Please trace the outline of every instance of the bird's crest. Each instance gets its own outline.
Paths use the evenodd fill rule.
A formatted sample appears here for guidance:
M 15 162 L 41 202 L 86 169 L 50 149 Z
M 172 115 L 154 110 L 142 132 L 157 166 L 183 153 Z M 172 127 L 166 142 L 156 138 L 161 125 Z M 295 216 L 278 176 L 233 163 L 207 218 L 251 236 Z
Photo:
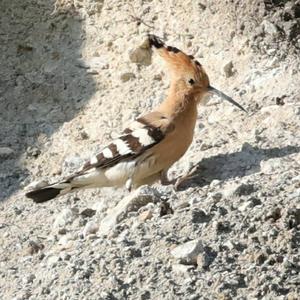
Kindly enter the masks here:
M 204 87 L 209 85 L 209 80 L 207 75 L 201 64 L 191 55 L 187 55 L 182 51 L 175 47 L 171 46 L 167 46 L 161 39 L 154 35 L 148 35 L 149 45 L 155 48 L 159 54 L 166 63 L 168 69 L 172 78 L 176 79 L 181 76 L 186 76 L 188 77 L 187 81 L 192 80 L 190 84 L 193 84 L 193 80 L 194 81 L 202 82 Z
M 246 112 L 244 108 L 230 97 L 210 85 L 208 76 L 202 66 L 192 55 L 188 55 L 183 52 L 176 47 L 168 46 L 158 37 L 152 34 L 148 35 L 149 46 L 154 47 L 166 63 L 171 76 L 171 81 L 176 84 L 178 79 L 182 79 L 180 83 L 178 83 L 179 89 L 183 90 L 188 90 L 197 98 L 197 94 L 201 96 L 198 99 L 202 99 L 202 94 L 207 93 L 214 94 L 220 97 L 234 105 L 240 109 Z

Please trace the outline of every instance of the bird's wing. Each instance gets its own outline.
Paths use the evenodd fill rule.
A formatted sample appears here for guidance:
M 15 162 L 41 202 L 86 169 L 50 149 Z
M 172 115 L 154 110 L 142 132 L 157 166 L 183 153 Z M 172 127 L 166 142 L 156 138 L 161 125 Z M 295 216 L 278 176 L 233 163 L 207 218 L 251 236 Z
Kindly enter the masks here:
M 99 153 L 86 162 L 80 171 L 68 178 L 69 180 L 90 170 L 96 168 L 100 168 L 102 169 L 111 167 L 122 161 L 134 159 L 163 140 L 167 134 L 174 130 L 175 126 L 169 119 L 159 112 L 151 112 L 135 120 L 130 127 L 126 128 L 121 136 L 114 140 Z

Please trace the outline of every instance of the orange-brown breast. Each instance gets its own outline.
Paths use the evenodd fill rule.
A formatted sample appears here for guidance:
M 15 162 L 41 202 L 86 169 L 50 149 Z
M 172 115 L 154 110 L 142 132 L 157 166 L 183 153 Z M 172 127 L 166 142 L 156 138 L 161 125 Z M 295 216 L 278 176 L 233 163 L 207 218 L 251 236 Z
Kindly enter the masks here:
M 163 141 L 154 147 L 153 146 L 153 151 L 157 157 L 157 161 L 158 165 L 164 166 L 166 168 L 170 167 L 174 163 L 183 156 L 189 147 L 193 140 L 194 130 L 197 118 L 197 105 L 195 101 L 190 101 L 182 111 L 175 117 L 173 122 L 175 127 L 173 131 L 168 134 Z
M 139 162 L 133 179 L 133 183 L 135 187 L 145 184 L 151 184 L 160 178 L 160 173 L 167 170 L 178 160 L 183 156 L 189 147 L 193 139 L 194 129 L 197 117 L 197 109 L 196 105 L 191 105 L 187 110 L 180 114 L 174 121 L 174 130 L 167 135 L 164 140 L 147 151 L 139 158 Z

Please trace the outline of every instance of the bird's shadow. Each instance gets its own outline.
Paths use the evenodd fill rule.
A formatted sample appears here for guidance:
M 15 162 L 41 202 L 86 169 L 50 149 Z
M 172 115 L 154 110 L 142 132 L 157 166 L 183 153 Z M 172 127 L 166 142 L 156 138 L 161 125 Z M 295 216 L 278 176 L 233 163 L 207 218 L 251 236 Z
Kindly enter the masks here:
M 220 154 L 207 158 L 205 158 L 200 161 L 191 169 L 187 178 L 179 185 L 178 190 L 184 190 L 190 187 L 202 187 L 210 184 L 214 180 L 226 181 L 226 180 L 234 178 L 241 178 L 261 171 L 260 162 L 266 160 L 283 157 L 295 153 L 299 153 L 300 149 L 300 146 L 293 146 L 291 145 L 280 148 L 279 147 L 264 149 L 256 147 L 252 147 L 250 144 L 246 143 L 239 152 Z

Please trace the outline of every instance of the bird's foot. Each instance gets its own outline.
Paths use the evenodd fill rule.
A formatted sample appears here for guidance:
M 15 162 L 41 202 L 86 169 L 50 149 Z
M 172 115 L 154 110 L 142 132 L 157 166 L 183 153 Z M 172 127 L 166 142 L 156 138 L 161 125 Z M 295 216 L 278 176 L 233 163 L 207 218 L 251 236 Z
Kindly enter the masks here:
M 188 173 L 188 174 L 178 177 L 175 181 L 174 186 L 174 190 L 176 191 L 180 191 L 183 187 L 185 183 L 186 183 L 193 177 L 192 174 Z

